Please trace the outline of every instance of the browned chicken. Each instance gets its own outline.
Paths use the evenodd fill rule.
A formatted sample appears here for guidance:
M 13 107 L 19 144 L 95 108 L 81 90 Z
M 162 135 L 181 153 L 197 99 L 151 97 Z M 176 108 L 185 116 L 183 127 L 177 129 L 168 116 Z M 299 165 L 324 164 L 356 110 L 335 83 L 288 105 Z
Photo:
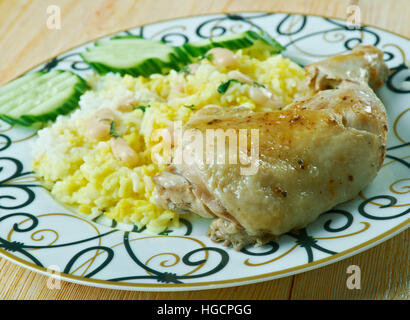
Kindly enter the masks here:
M 368 83 L 371 87 L 375 89 L 383 85 L 388 73 L 388 68 L 383 62 L 383 52 L 373 46 L 358 46 L 352 50 L 349 54 L 332 57 L 307 66 L 305 68 L 307 72 L 307 78 L 310 88 L 316 91 L 334 88 L 342 82 L 346 80 L 354 82 Z
M 256 174 L 243 174 L 241 164 L 222 164 L 194 161 L 190 163 L 173 163 L 167 170 L 154 178 L 159 196 L 159 204 L 166 208 L 183 212 L 190 211 L 208 218 L 214 218 L 208 232 L 213 241 L 223 241 L 225 245 L 240 249 L 249 244 L 262 245 L 274 237 L 295 229 L 302 228 L 316 219 L 322 213 L 341 203 L 354 198 L 368 184 L 374 179 L 384 160 L 386 145 L 387 122 L 384 106 L 367 84 L 377 86 L 384 80 L 387 73 L 380 51 L 372 47 L 362 47 L 343 57 L 335 57 L 306 67 L 307 73 L 312 72 L 309 77 L 315 89 L 320 90 L 323 86 L 335 88 L 321 91 L 311 97 L 294 103 L 279 111 L 257 113 L 241 110 L 227 110 L 215 107 L 200 110 L 187 124 L 184 129 L 195 129 L 205 134 L 208 129 L 234 129 L 237 134 L 242 129 L 257 129 L 259 134 L 257 168 Z M 350 70 L 362 70 L 357 76 L 343 69 L 344 65 Z M 188 154 L 196 150 L 186 145 L 182 146 Z M 225 141 L 226 150 L 230 150 L 229 141 Z M 378 70 L 375 77 L 372 70 Z

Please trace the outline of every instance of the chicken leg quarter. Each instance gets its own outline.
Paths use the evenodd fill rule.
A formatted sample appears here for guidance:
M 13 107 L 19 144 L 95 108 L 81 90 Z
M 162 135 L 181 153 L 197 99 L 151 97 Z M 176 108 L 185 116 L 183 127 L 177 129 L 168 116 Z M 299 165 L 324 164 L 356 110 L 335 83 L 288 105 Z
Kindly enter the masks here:
M 378 86 L 385 80 L 387 69 L 382 60 L 382 54 L 376 47 L 358 47 L 349 55 L 329 59 L 306 67 L 311 96 L 277 111 L 255 113 L 241 110 L 239 115 L 235 111 L 215 107 L 210 110 L 201 109 L 187 124 L 184 129 L 196 129 L 205 134 L 207 129 L 259 129 L 259 156 L 257 173 L 252 175 L 242 175 L 240 164 L 192 163 L 172 163 L 167 170 L 154 178 L 159 196 L 159 204 L 166 208 L 183 211 L 187 210 L 205 217 L 214 218 L 207 234 L 215 241 L 223 241 L 225 245 L 232 245 L 238 250 L 249 244 L 262 245 L 274 237 L 295 229 L 302 228 L 317 219 L 320 214 L 341 203 L 355 198 L 360 191 L 375 178 L 383 162 L 386 148 L 387 121 L 384 106 L 369 86 Z M 343 66 L 357 71 L 351 78 L 351 72 L 342 71 Z M 324 86 L 331 89 L 322 90 Z

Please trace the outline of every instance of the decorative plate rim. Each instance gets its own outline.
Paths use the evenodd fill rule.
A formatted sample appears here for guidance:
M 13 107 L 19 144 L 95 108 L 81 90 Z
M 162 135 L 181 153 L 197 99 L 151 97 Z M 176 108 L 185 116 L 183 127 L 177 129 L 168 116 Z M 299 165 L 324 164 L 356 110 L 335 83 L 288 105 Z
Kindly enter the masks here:
M 191 290 L 206 290 L 222 288 L 226 287 L 225 284 L 235 284 L 235 286 L 239 286 L 278 279 L 288 276 L 294 275 L 312 270 L 315 266 L 320 264 L 320 268 L 356 255 L 392 238 L 396 235 L 408 229 L 410 222 L 410 217 L 397 226 L 367 241 L 349 249 L 327 257 L 305 264 L 265 274 L 228 280 L 222 280 L 192 283 L 173 284 L 161 283 L 143 283 L 121 282 L 94 279 L 61 273 L 60 278 L 69 282 L 85 285 L 90 285 L 103 288 L 112 289 L 142 291 L 153 291 L 149 288 L 161 288 L 161 291 L 186 291 L 187 286 Z M 55 276 L 44 268 L 9 254 L 6 250 L 0 248 L 0 256 L 5 258 L 9 261 L 46 276 Z

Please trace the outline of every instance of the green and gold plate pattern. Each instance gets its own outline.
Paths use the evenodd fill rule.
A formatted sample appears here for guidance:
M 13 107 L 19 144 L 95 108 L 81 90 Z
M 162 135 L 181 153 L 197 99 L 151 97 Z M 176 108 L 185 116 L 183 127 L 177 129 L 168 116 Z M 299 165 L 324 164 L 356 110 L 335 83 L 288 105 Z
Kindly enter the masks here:
M 358 44 L 372 44 L 383 50 L 385 60 L 391 71 L 388 81 L 378 92 L 387 109 L 389 121 L 388 147 L 385 161 L 376 179 L 355 199 L 321 215 L 315 222 L 296 233 L 288 233 L 260 248 L 248 248 L 238 252 L 211 241 L 205 236 L 209 221 L 200 218 L 182 219 L 181 227 L 156 235 L 101 217 L 89 220 L 56 202 L 31 171 L 30 143 L 36 138 L 36 129 L 15 127 L 0 121 L 0 254 L 21 265 L 44 274 L 60 271 L 63 279 L 84 284 L 110 288 L 154 291 L 208 289 L 246 284 L 278 278 L 320 267 L 368 249 L 406 229 L 409 225 L 410 201 L 410 63 L 406 55 L 410 50 L 410 41 L 397 35 L 368 26 L 351 29 L 343 21 L 319 17 L 277 13 L 242 13 L 238 14 L 200 16 L 157 23 L 119 33 L 137 35 L 147 38 L 161 40 L 174 45 L 181 45 L 187 42 L 241 31 L 263 29 L 285 46 L 284 55 L 303 65 L 334 55 L 346 53 Z M 40 66 L 36 70 L 64 69 L 83 76 L 93 71 L 79 56 L 91 42 L 61 55 Z

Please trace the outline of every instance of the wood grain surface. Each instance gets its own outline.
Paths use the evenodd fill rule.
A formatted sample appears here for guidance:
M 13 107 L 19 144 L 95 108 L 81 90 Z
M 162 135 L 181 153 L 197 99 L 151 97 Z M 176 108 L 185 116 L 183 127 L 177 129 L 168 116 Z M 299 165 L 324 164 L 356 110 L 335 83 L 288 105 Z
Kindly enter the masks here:
M 102 36 L 133 27 L 164 20 L 201 14 L 252 11 L 287 12 L 312 14 L 344 19 L 347 15 L 347 7 L 352 4 L 360 5 L 363 23 L 383 28 L 410 38 L 410 9 L 409 0 L 232 0 L 53 0 L 0 0 L 0 85 L 10 80 L 46 60 L 76 46 Z M 403 299 L 408 300 L 410 296 L 409 246 L 410 238 L 410 229 L 365 252 L 331 265 L 297 275 L 252 285 L 214 290 L 162 293 L 109 290 L 62 282 L 60 289 L 51 290 L 47 288 L 47 277 L 34 273 L 0 257 L 0 299 L 201 299 Z M 62 14 L 61 30 L 49 30 L 46 25 L 48 5 L 59 5 Z M 346 270 L 349 265 L 358 265 L 361 270 L 361 290 L 351 290 L 346 287 L 347 274 Z

